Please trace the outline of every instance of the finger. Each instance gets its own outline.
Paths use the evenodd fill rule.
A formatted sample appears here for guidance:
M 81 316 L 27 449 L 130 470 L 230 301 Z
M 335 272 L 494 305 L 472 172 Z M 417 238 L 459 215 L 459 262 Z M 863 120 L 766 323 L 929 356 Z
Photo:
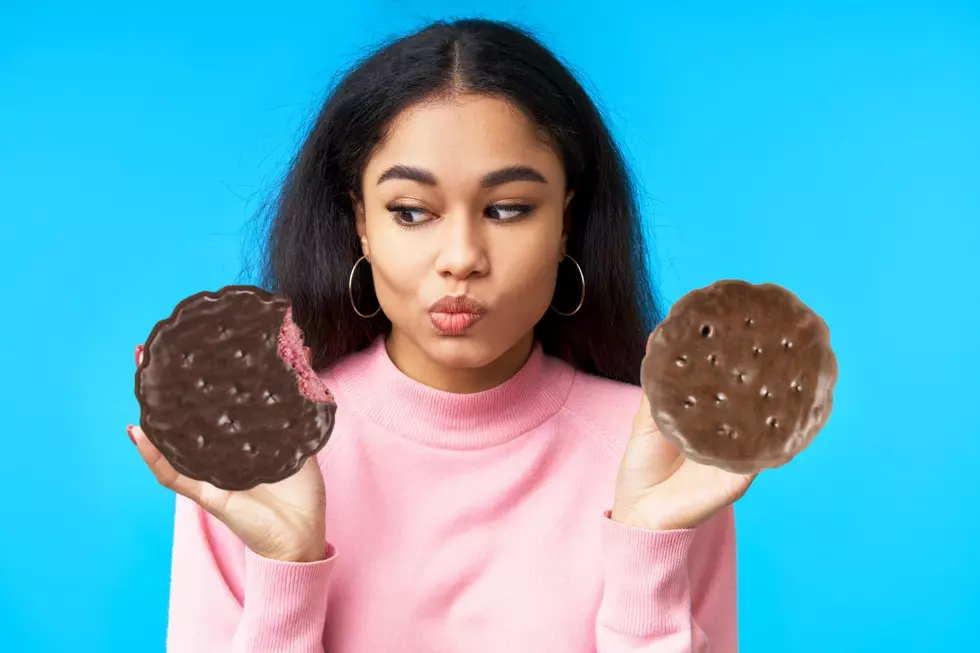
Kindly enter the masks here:
M 742 491 L 743 496 L 747 492 L 749 488 L 758 476 L 760 472 L 749 474 L 745 474 L 741 475 L 743 479 L 744 483 L 744 488 Z
M 143 346 L 142 344 L 136 346 L 135 353 L 135 361 L 137 366 L 139 366 L 142 360 Z
M 691 461 L 687 461 L 678 473 L 678 480 L 683 480 L 686 487 L 699 488 L 707 492 L 722 492 L 726 501 L 733 502 L 745 495 L 758 473 L 744 474 L 731 472 L 715 466 Z
M 640 400 L 640 405 L 634 417 L 631 439 L 640 436 L 645 436 L 654 441 L 656 449 L 663 453 L 678 454 L 677 449 L 664 438 L 654 418 L 651 404 L 646 387 L 642 389 Z M 646 343 L 643 363 L 646 363 L 650 348 L 656 337 L 662 336 L 662 332 L 658 329 L 649 334 Z
M 729 486 L 732 502 L 738 501 L 746 494 L 754 480 L 758 476 L 758 472 L 754 473 L 746 474 L 728 473 Z
M 633 425 L 633 434 L 635 435 L 644 430 L 657 429 L 652 416 L 651 406 L 646 391 L 642 391 L 640 405 L 634 416 Z
M 635 469 L 645 469 L 647 473 L 660 480 L 669 476 L 680 467 L 684 460 L 677 448 L 662 435 L 652 415 L 651 408 L 646 392 L 642 392 L 640 407 L 634 418 L 626 454 L 623 461 L 623 467 Z
M 176 471 L 163 455 L 148 439 L 140 427 L 134 425 L 132 432 L 137 448 L 146 465 L 148 466 L 158 482 L 163 486 L 196 502 L 200 503 L 204 487 L 203 482 L 188 478 Z
M 662 437 L 653 415 L 652 409 L 648 394 L 646 390 L 640 391 L 640 404 L 637 411 L 634 416 L 632 427 L 632 436 L 651 436 Z
M 634 417 L 633 426 L 633 435 L 652 429 L 657 430 L 656 425 L 653 419 L 651 407 L 646 390 L 640 393 L 641 397 L 640 405 Z M 644 360 L 648 356 L 651 344 L 653 340 L 655 332 L 651 332 L 648 336 L 645 347 L 644 356 Z

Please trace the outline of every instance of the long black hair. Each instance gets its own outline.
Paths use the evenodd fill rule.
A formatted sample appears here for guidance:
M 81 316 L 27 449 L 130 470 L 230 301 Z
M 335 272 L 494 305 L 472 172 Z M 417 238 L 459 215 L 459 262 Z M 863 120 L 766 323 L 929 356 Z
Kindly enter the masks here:
M 269 219 L 260 244 L 261 276 L 258 285 L 291 298 L 294 318 L 314 354 L 314 369 L 323 369 L 347 354 L 364 348 L 379 335 L 390 333 L 391 324 L 382 311 L 368 320 L 357 315 L 351 307 L 347 280 L 360 253 L 351 194 L 360 199 L 362 171 L 392 120 L 407 106 L 435 96 L 464 92 L 497 96 L 519 107 L 539 127 L 563 163 L 569 188 L 574 190 L 566 253 L 580 263 L 586 280 L 584 303 L 576 314 L 565 318 L 549 310 L 534 328 L 545 352 L 563 359 L 582 371 L 637 385 L 646 337 L 663 317 L 648 266 L 648 251 L 630 172 L 595 104 L 568 68 L 525 29 L 512 24 L 479 19 L 434 23 L 415 33 L 390 42 L 355 64 L 332 89 L 290 166 L 268 214 Z M 577 304 L 581 287 L 577 270 L 567 261 L 561 265 L 554 305 L 566 313 Z M 364 313 L 376 307 L 369 273 L 357 276 L 358 305 Z

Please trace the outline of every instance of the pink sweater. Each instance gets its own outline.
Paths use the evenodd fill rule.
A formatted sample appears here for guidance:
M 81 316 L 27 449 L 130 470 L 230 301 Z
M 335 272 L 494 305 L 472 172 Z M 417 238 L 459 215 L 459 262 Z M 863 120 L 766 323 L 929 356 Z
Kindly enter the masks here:
M 640 399 L 640 388 L 588 375 L 536 349 L 516 376 L 490 391 L 468 395 L 439 392 L 412 380 L 392 365 L 381 337 L 367 350 L 350 355 L 320 375 L 339 402 L 334 436 L 317 457 L 326 482 L 327 560 L 310 563 L 283 563 L 253 554 L 222 524 L 188 500 L 177 496 L 167 648 L 170 653 L 450 653 L 561 653 L 694 652 L 731 653 L 737 651 L 736 556 L 733 510 L 729 508 L 698 529 L 655 532 L 620 525 L 609 519 L 617 470 Z

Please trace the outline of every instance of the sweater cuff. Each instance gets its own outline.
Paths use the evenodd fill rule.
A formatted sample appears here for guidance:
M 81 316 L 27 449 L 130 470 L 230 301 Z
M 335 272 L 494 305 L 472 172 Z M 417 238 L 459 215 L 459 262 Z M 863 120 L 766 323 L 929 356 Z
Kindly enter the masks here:
M 337 557 L 337 549 L 327 542 L 325 559 L 312 562 L 288 562 L 269 559 L 245 548 L 245 576 L 244 607 L 241 624 L 237 636 L 245 645 L 242 650 L 258 653 L 285 651 L 319 651 L 325 625 L 330 576 Z
M 694 529 L 655 531 L 625 525 L 612 520 L 610 511 L 605 511 L 602 525 L 604 589 L 597 617 L 599 623 L 615 631 L 634 636 L 647 636 L 684 630 L 689 627 L 691 615 L 690 589 L 687 568 L 687 558 L 695 533 Z

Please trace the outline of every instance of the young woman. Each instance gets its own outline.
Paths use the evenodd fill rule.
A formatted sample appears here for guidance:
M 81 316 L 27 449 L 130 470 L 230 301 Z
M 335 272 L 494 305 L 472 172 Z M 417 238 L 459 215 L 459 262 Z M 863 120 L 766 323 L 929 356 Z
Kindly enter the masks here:
M 338 400 L 337 420 L 330 442 L 293 477 L 246 492 L 230 493 L 177 475 L 137 428 L 130 429 L 140 453 L 161 484 L 177 493 L 168 638 L 171 653 L 261 652 L 330 653 L 529 651 L 555 653 L 737 651 L 736 552 L 732 506 L 753 480 L 686 461 L 658 434 L 638 381 L 647 338 L 660 318 L 648 273 L 643 231 L 624 161 L 588 94 L 550 52 L 524 32 L 502 23 L 466 20 L 436 24 L 383 48 L 351 71 L 331 94 L 291 168 L 274 211 L 265 253 L 265 287 L 289 296 L 313 366 Z

